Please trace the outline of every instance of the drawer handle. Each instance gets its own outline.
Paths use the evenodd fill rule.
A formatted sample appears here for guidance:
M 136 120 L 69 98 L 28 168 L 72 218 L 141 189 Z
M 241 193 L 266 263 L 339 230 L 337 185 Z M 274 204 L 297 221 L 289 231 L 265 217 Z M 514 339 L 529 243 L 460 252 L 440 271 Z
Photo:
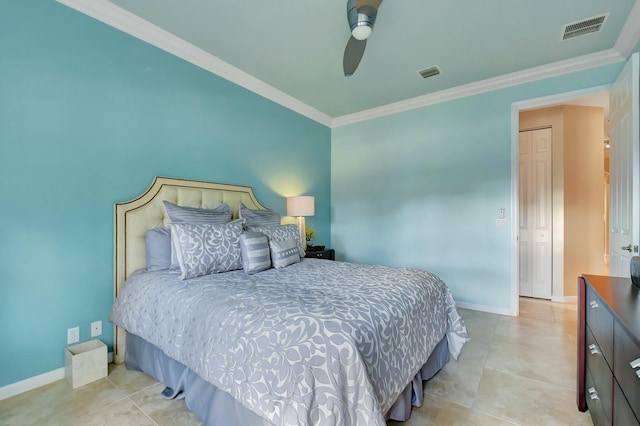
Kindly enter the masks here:
M 599 353 L 599 349 L 595 343 L 593 343 L 589 345 L 590 352 L 594 355 Z
M 589 392 L 590 399 L 594 400 L 599 399 L 599 397 L 595 388 L 593 387 L 592 387 L 588 389 L 588 394 Z
M 640 367 L 640 358 L 638 358 L 631 362 L 630 363 L 631 367 L 634 369 Z
M 594 300 L 590 302 L 591 309 L 592 308 L 594 309 L 598 307 L 598 303 Z

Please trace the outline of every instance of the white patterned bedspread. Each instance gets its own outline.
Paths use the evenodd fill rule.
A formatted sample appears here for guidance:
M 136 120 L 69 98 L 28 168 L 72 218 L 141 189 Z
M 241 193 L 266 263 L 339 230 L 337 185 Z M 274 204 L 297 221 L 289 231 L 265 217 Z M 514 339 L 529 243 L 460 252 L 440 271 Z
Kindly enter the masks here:
M 133 274 L 123 286 L 112 308 L 111 321 L 160 348 L 164 353 L 182 363 L 219 388 L 230 394 L 248 408 L 277 425 L 385 425 L 384 414 L 423 365 L 438 342 L 447 334 L 455 359 L 468 337 L 448 287 L 436 276 L 425 271 L 310 259 L 305 259 L 300 263 L 278 270 L 272 269 L 250 276 L 239 270 L 182 281 L 175 272 L 147 272 Z

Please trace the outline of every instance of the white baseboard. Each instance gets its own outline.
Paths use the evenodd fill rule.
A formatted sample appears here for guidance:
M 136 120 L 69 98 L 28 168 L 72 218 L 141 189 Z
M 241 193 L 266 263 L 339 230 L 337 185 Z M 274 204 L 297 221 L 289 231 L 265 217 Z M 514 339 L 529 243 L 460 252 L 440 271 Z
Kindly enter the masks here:
M 58 369 L 11 384 L 0 388 L 0 400 L 2 400 L 16 395 L 48 384 L 65 378 L 65 368 L 63 367 Z
M 500 315 L 515 316 L 515 314 L 508 308 L 498 308 L 491 306 L 469 303 L 456 301 L 456 305 L 460 308 L 483 312 L 498 314 Z
M 65 368 L 62 367 L 18 382 L 17 382 L 1 387 L 0 388 L 0 401 L 28 391 L 54 382 L 65 378 Z M 113 362 L 113 352 L 108 352 L 108 361 L 109 363 Z

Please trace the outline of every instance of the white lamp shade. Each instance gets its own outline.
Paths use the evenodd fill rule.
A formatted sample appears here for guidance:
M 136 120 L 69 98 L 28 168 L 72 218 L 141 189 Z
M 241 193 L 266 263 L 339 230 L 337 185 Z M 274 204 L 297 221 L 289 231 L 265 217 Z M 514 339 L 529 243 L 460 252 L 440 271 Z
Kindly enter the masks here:
M 287 216 L 313 216 L 315 213 L 315 200 L 313 196 L 297 196 L 293 197 L 287 197 Z

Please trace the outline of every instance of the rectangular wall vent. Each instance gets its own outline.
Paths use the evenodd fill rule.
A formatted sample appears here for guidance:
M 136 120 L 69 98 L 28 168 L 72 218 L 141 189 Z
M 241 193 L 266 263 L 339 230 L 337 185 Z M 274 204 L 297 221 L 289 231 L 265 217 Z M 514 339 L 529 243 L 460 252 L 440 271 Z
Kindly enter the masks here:
M 601 31 L 602 28 L 610 13 L 606 13 L 601 15 L 596 16 L 579 21 L 564 25 L 562 31 L 562 40 L 566 40 L 591 33 Z
M 430 68 L 418 71 L 418 74 L 424 79 L 440 74 L 440 70 L 435 66 Z

